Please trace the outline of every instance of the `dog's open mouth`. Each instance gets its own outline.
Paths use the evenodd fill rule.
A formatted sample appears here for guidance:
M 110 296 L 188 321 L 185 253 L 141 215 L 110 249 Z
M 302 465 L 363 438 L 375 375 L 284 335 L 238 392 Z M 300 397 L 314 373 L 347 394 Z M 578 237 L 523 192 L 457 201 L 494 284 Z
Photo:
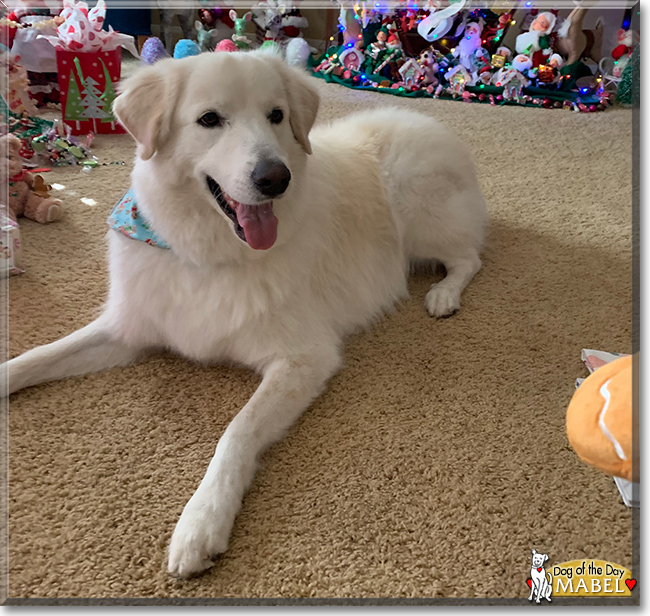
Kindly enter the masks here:
M 249 205 L 241 203 L 231 198 L 212 177 L 207 176 L 207 182 L 208 188 L 222 210 L 233 223 L 236 235 L 253 249 L 260 250 L 265 250 L 273 246 L 277 238 L 277 230 L 278 220 L 273 211 L 273 202 L 271 201 L 255 205 Z

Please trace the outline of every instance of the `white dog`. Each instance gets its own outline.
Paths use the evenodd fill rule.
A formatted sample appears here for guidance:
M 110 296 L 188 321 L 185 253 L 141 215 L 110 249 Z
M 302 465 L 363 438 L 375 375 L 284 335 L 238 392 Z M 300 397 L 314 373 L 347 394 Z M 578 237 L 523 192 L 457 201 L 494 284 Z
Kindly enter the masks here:
M 552 584 L 552 576 L 550 572 L 547 574 L 544 567 L 544 563 L 549 559 L 547 554 L 537 553 L 535 549 L 532 549 L 532 562 L 530 574 L 531 576 L 531 591 L 528 600 L 533 601 L 533 596 L 536 592 L 536 603 L 540 603 L 541 598 L 545 598 L 549 602 L 551 602 Z
M 167 59 L 140 70 L 124 83 L 114 105 L 117 116 L 139 144 L 132 180 L 138 208 L 165 249 L 109 231 L 110 292 L 101 317 L 59 341 L 32 350 L 7 363 L 9 393 L 39 383 L 129 364 L 148 351 L 166 347 L 200 362 L 237 362 L 258 371 L 264 377 L 258 389 L 222 435 L 202 483 L 184 508 L 170 541 L 168 569 L 182 578 L 210 567 L 214 556 L 226 550 L 231 529 L 262 452 L 283 436 L 341 366 L 344 335 L 366 325 L 407 295 L 408 264 L 415 260 L 439 260 L 446 266 L 447 276 L 429 290 L 424 303 L 431 316 L 444 317 L 460 308 L 461 293 L 480 267 L 479 251 L 483 242 L 486 212 L 471 155 L 461 143 L 433 119 L 399 109 L 366 112 L 311 131 L 320 100 L 311 78 L 271 54 L 252 52 L 204 54 L 181 60 Z

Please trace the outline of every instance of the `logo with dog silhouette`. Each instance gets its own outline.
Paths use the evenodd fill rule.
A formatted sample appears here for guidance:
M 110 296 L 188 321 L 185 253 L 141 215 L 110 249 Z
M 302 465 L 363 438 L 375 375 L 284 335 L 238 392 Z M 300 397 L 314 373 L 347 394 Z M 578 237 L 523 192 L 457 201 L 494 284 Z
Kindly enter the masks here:
M 534 601 L 539 604 L 543 598 L 547 601 L 551 603 L 552 587 L 553 578 L 551 573 L 546 571 L 544 565 L 549 559 L 547 554 L 538 553 L 535 549 L 532 549 L 532 560 L 530 572 L 530 578 L 526 581 L 530 589 L 530 594 L 527 600 Z
M 637 580 L 632 576 L 632 572 L 623 566 L 608 561 L 591 559 L 577 560 L 556 564 L 551 567 L 548 563 L 549 559 L 548 554 L 538 552 L 533 548 L 530 569 L 530 575 L 526 581 L 530 591 L 528 598 L 529 602 L 541 603 L 543 599 L 550 603 L 552 596 L 556 597 L 632 597 L 632 591 L 637 587 Z

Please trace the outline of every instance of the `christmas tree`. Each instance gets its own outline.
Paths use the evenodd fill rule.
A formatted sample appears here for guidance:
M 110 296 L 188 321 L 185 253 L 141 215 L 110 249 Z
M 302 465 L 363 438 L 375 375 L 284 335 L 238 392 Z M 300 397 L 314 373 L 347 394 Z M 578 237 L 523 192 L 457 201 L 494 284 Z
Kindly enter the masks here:
M 109 72 L 103 61 L 101 61 L 104 72 L 105 84 L 104 92 L 102 96 L 104 101 L 103 110 L 108 116 L 101 122 L 114 122 L 115 120 L 112 113 L 112 104 L 116 96 L 115 92 Z
M 74 69 L 70 71 L 69 80 L 69 84 L 67 94 L 65 112 L 65 119 L 79 121 L 84 120 L 82 100 L 75 75 Z
M 111 117 L 103 109 L 103 103 L 100 92 L 97 88 L 98 83 L 90 76 L 85 79 L 84 94 L 82 100 L 83 105 L 85 109 L 82 114 L 84 118 L 95 119 L 99 119 L 103 120 Z
M 617 100 L 622 103 L 629 105 L 640 106 L 640 43 L 634 51 L 623 71 L 617 93 Z

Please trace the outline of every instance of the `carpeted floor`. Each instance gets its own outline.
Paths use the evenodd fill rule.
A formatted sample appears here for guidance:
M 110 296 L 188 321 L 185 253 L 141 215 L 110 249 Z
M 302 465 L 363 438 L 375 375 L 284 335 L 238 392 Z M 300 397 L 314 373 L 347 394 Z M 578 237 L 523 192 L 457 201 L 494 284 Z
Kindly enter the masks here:
M 418 99 L 412 101 L 315 82 L 324 95 L 320 122 L 357 110 L 389 104 L 413 108 L 435 116 L 471 144 L 492 218 L 482 270 L 465 292 L 463 311 L 448 320 L 431 320 L 422 306 L 431 278 L 420 274 L 411 280 L 412 299 L 378 326 L 349 340 L 345 367 L 282 443 L 269 450 L 235 525 L 230 548 L 211 572 L 186 582 L 170 579 L 165 572 L 165 549 L 178 516 L 201 479 L 220 434 L 256 388 L 259 379 L 243 369 L 198 366 L 173 356 L 157 356 L 135 366 L 32 388 L 12 396 L 10 406 L 10 597 L 525 597 L 531 547 L 549 553 L 550 564 L 589 557 L 631 566 L 631 517 L 611 479 L 579 462 L 565 437 L 564 416 L 577 377 L 586 375 L 579 354 L 583 347 L 625 352 L 631 351 L 631 112 L 624 110 L 587 114 Z M 106 215 L 128 186 L 133 147 L 128 136 L 98 137 L 94 153 L 103 161 L 127 161 L 126 166 L 104 166 L 86 174 L 75 168 L 56 169 L 48 179 L 65 186 L 66 219 L 51 226 L 21 222 L 28 272 L 10 280 L 11 355 L 56 339 L 93 320 L 106 294 L 104 243 Z

